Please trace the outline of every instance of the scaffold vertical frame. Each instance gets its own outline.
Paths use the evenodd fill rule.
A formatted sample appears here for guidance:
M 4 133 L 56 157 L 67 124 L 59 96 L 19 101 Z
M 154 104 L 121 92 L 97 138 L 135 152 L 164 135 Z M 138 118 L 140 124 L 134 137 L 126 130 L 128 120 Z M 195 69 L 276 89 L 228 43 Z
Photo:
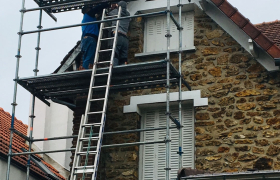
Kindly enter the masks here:
M 166 61 L 167 65 L 166 70 L 166 127 L 153 128 L 147 129 L 139 129 L 115 132 L 115 134 L 120 133 L 142 132 L 159 130 L 164 129 L 166 130 L 166 135 L 165 139 L 161 141 L 128 143 L 107 145 L 103 145 L 102 148 L 123 146 L 140 145 L 162 143 L 166 143 L 166 163 L 165 167 L 166 173 L 166 179 L 170 179 L 170 141 L 171 143 L 170 134 L 170 129 L 178 128 L 179 132 L 179 140 L 178 149 L 179 161 L 178 165 L 180 169 L 182 166 L 182 117 L 182 66 L 181 62 L 182 60 L 182 30 L 183 32 L 182 23 L 182 0 L 178 0 L 179 17 L 177 22 L 171 12 L 170 0 L 167 0 L 167 6 L 166 11 L 162 11 L 150 13 L 135 15 L 126 17 L 107 19 L 109 20 L 102 20 L 93 22 L 76 24 L 65 26 L 42 29 L 42 14 L 44 9 L 61 6 L 57 4 L 35 8 L 25 9 L 25 0 L 22 0 L 21 14 L 20 23 L 17 55 L 16 56 L 17 59 L 16 64 L 14 91 L 12 107 L 12 113 L 9 149 L 8 158 L 8 166 L 6 174 L 6 180 L 10 180 L 10 169 L 12 156 L 28 155 L 26 179 L 29 180 L 30 174 L 31 154 L 53 153 L 60 152 L 75 151 L 75 148 L 60 150 L 55 150 L 36 152 L 31 152 L 32 143 L 36 141 L 42 141 L 75 138 L 78 136 L 69 136 L 49 138 L 39 139 L 33 139 L 33 124 L 35 116 L 35 95 L 33 94 L 31 104 L 30 124 L 29 131 L 29 137 L 25 136 L 14 129 L 15 113 L 17 90 L 17 83 L 19 71 L 19 64 L 21 56 L 22 36 L 26 34 L 38 33 L 36 51 L 34 76 L 37 76 L 38 72 L 39 52 L 41 49 L 40 47 L 41 33 L 44 32 L 75 27 L 106 22 L 131 18 L 146 17 L 156 15 L 165 14 L 167 19 L 167 31 L 166 35 L 167 41 Z M 179 119 L 178 123 L 174 122 L 176 126 L 170 126 L 170 118 L 173 122 L 177 119 L 172 118 L 170 111 L 170 65 L 171 61 L 170 54 L 170 38 L 172 37 L 171 32 L 171 19 L 175 24 L 179 32 L 179 48 L 178 52 L 179 56 L 179 99 L 178 103 Z M 29 12 L 36 11 L 39 10 L 39 25 L 37 26 L 38 30 L 27 31 L 23 31 L 23 27 L 24 13 Z M 13 153 L 12 151 L 13 133 L 16 133 L 27 140 L 29 144 L 29 148 L 27 152 L 17 153 Z M 78 1 L 76 2 L 65 3 L 66 5 L 74 4 L 83 1 Z M 106 132 L 103 134 L 114 134 L 114 132 Z

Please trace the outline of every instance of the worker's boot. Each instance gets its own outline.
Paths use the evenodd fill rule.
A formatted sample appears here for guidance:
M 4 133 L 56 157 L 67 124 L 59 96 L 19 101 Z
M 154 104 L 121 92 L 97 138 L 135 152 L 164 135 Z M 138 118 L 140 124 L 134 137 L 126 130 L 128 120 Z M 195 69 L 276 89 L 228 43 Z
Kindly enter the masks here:
M 91 69 L 93 69 L 93 64 L 89 64 L 88 68 Z
M 85 69 L 81 64 L 78 69 L 79 70 L 85 70 Z

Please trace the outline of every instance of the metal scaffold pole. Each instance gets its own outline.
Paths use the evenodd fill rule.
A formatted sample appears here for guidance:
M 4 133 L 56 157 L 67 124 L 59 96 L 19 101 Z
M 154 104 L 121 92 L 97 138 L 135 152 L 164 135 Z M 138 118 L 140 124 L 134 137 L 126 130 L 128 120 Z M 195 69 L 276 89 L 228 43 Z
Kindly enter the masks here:
M 6 180 L 9 180 L 10 169 L 12 154 L 12 144 L 14 127 L 15 115 L 15 110 L 17 103 L 16 104 L 17 90 L 17 83 L 19 71 L 19 64 L 21 56 L 20 54 L 21 52 L 21 47 L 22 35 L 23 34 L 19 33 L 18 46 L 18 48 L 16 58 L 17 58 L 16 65 L 15 77 L 14 90 L 12 108 L 12 113 L 10 135 L 10 139 L 8 155 L 8 165 L 6 175 Z M 23 24 L 24 12 L 21 12 L 20 26 L 19 31 L 20 32 L 22 32 Z M 25 0 L 22 0 L 22 9 L 26 8 L 25 7 Z
M 33 126 L 35 115 L 34 110 L 35 112 L 35 95 L 33 95 L 32 98 L 31 115 L 29 116 L 30 118 L 30 122 L 29 129 L 30 127 L 29 136 L 29 147 L 28 152 L 31 152 L 33 140 Z M 37 76 L 38 71 L 38 62 L 39 58 L 40 44 L 41 32 L 38 32 L 37 41 L 37 45 L 35 49 L 36 50 L 35 67 L 34 72 L 34 76 Z M 27 168 L 27 175 L 26 179 L 29 180 L 30 172 L 30 168 L 31 164 L 30 159 L 31 161 L 31 155 L 28 155 Z M 36 27 L 39 29 L 43 28 L 42 27 L 42 10 L 40 10 L 39 13 L 39 25 Z
M 181 64 L 182 58 L 182 29 L 183 31 L 182 24 L 182 0 L 179 0 L 179 5 L 178 3 L 179 11 L 179 29 L 178 27 L 179 33 L 179 76 L 180 74 L 179 83 L 179 119 L 180 125 L 182 126 L 183 123 L 182 120 L 182 62 Z M 179 131 L 179 147 L 178 151 L 179 159 L 179 169 L 182 168 L 182 153 L 183 155 L 182 148 L 182 127 L 181 128 L 180 126 Z
M 166 132 L 166 139 L 165 137 L 166 145 L 166 168 L 165 166 L 166 174 L 166 180 L 169 180 L 170 178 L 170 169 L 171 171 L 170 164 L 170 130 L 169 126 L 170 122 L 170 103 L 169 105 L 170 97 L 170 57 L 170 40 L 171 36 L 170 31 L 170 18 L 171 14 L 170 9 L 170 0 L 167 0 L 167 25 L 166 23 L 167 28 L 167 32 L 166 36 L 167 40 L 167 55 L 166 60 L 167 58 L 167 63 L 166 86 L 166 127 L 167 125 Z

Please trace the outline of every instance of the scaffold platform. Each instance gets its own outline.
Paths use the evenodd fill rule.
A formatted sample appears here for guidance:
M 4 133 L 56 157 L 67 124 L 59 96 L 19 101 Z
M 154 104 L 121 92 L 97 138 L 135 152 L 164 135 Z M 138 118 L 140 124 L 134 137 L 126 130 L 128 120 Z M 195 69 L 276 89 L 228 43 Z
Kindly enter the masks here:
M 59 13 L 69 11 L 78 10 L 83 8 L 81 7 L 88 5 L 92 5 L 104 2 L 117 2 L 114 0 L 34 0 L 36 4 L 40 7 L 46 7 L 45 10 L 50 13 Z M 127 1 L 134 1 L 132 0 L 124 0 Z
M 59 100 L 63 99 L 65 102 L 65 99 L 72 100 L 79 96 L 87 95 L 88 92 L 90 79 L 92 71 L 91 69 L 87 70 L 67 72 L 63 73 L 21 78 L 18 79 L 18 83 L 24 88 L 44 102 L 49 105 L 48 99 L 55 100 Z M 113 68 L 112 80 L 110 91 L 124 91 L 144 89 L 149 88 L 164 87 L 166 84 L 166 70 L 167 62 L 168 61 L 164 60 L 149 62 L 139 63 L 117 66 Z M 178 86 L 179 81 L 180 77 L 179 73 L 172 64 L 170 67 L 170 86 Z M 96 77 L 95 81 L 96 85 L 100 85 L 105 81 L 104 77 Z M 106 72 L 108 68 L 101 68 L 97 70 L 97 73 L 101 73 Z M 190 87 L 187 82 L 183 80 L 183 84 L 190 89 Z M 100 88 L 95 90 L 97 94 L 98 92 L 104 90 Z

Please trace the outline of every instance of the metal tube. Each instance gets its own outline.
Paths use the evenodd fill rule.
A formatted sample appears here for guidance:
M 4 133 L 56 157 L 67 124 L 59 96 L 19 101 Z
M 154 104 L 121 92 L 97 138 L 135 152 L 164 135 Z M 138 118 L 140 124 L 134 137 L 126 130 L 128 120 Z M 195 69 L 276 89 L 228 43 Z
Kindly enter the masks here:
M 31 140 L 34 142 L 39 141 L 44 141 L 55 140 L 66 139 L 75 138 L 79 137 L 76 135 L 74 136 L 66 136 L 56 137 L 50 138 L 36 139 Z
M 17 89 L 17 83 L 19 71 L 19 62 L 21 57 L 20 52 L 21 52 L 21 48 L 22 34 L 19 34 L 18 44 L 18 48 L 16 57 L 17 59 L 16 66 L 15 77 L 14 90 L 12 108 L 11 128 L 10 136 L 10 140 L 9 147 L 7 169 L 6 176 L 6 180 L 9 180 L 10 169 L 11 161 L 12 148 L 13 132 L 14 127 L 15 113 L 15 108 L 17 104 L 16 105 Z M 19 31 L 21 32 L 23 27 L 23 22 L 24 14 L 25 13 L 21 12 L 21 16 L 20 23 Z M 25 0 L 22 0 L 22 10 L 25 6 Z
M 104 132 L 103 135 L 107 135 L 120 134 L 130 133 L 139 132 L 149 131 L 158 130 L 162 130 L 167 128 L 165 127 L 160 127 L 158 128 L 154 128 L 140 129 L 130 130 L 122 131 L 108 132 Z M 55 140 L 66 139 L 73 138 L 77 138 L 78 136 L 79 135 L 76 135 L 72 136 L 66 136 L 58 137 L 48 138 L 38 139 L 34 139 L 32 140 L 33 142 L 38 141 L 42 141 Z M 171 126 L 170 129 L 174 129 L 178 127 L 177 126 Z M 93 136 L 100 134 L 98 133 L 94 133 Z
M 180 22 L 177 22 L 173 14 L 171 13 L 170 15 L 171 19 L 179 30 L 180 26 L 181 27 L 179 23 Z
M 29 31 L 23 32 L 19 32 L 23 35 L 26 34 L 30 34 L 40 32 L 42 32 L 56 30 L 69 28 L 81 26 L 95 24 L 101 23 L 114 21 L 119 20 L 127 19 L 132 18 L 143 17 L 155 15 L 163 14 L 167 13 L 164 11 L 159 11 L 161 12 L 149 13 L 138 15 L 130 16 L 117 18 L 105 20 L 90 22 L 86 23 L 82 23 L 71 25 L 63 26 L 59 27 L 49 28 L 38 30 Z
M 179 33 L 179 73 L 180 77 L 179 82 L 179 121 L 181 125 L 183 125 L 182 118 L 182 62 L 181 64 L 182 58 L 182 23 L 182 0 L 179 0 L 179 5 L 178 3 L 179 11 L 179 29 L 178 27 Z M 179 128 L 179 147 L 178 151 L 179 159 L 179 168 L 177 169 L 181 169 L 182 165 L 183 167 L 182 160 L 182 137 L 183 139 L 182 132 L 182 128 Z
M 28 137 L 20 132 L 14 129 L 13 128 L 14 133 L 28 141 L 29 141 L 29 137 Z
M 154 141 L 150 142 L 142 142 L 128 143 L 118 144 L 106 145 L 102 145 L 102 149 L 103 148 L 117 147 L 128 146 L 141 145 L 152 144 L 161 143 L 165 143 L 165 141 Z M 70 149 L 54 150 L 43 151 L 35 152 L 31 152 L 15 153 L 11 155 L 13 156 L 27 155 L 36 154 L 53 153 L 61 152 L 74 151 L 77 149 L 75 148 L 68 148 Z M 90 146 L 90 148 L 96 148 L 96 146 Z M 86 149 L 89 147 L 85 147 L 82 149 Z
M 36 152 L 29 152 L 15 153 L 11 155 L 13 156 L 25 155 L 40 154 L 51 153 L 64 152 L 71 151 L 75 151 L 75 148 L 71 148 L 69 149 L 55 150 L 42 151 Z
M 29 147 L 28 152 L 31 152 L 32 146 L 33 140 L 32 142 L 33 130 L 33 126 L 35 115 L 35 95 L 33 95 L 32 98 L 32 104 L 31 109 L 30 122 L 29 129 L 30 127 L 29 136 Z M 34 76 L 37 76 L 38 68 L 39 53 L 40 49 L 40 42 L 41 32 L 38 32 L 37 41 L 36 54 L 35 63 Z M 30 173 L 31 159 L 31 155 L 28 156 L 27 165 L 27 173 L 26 180 L 29 180 Z M 43 28 L 42 27 L 42 10 L 40 10 L 39 15 L 39 25 L 36 27 L 39 29 Z
M 170 29 L 170 0 L 167 0 L 167 35 L 166 33 L 167 41 L 167 55 L 166 60 L 167 58 L 167 63 L 166 86 L 166 128 L 166 139 L 165 137 L 166 145 L 166 168 L 165 166 L 166 174 L 166 178 L 164 179 L 169 180 L 170 178 L 170 138 L 170 131 L 169 126 L 170 122 L 169 121 L 170 109 L 169 105 L 170 106 L 169 102 L 170 100 L 170 78 L 170 36 L 171 38 Z

